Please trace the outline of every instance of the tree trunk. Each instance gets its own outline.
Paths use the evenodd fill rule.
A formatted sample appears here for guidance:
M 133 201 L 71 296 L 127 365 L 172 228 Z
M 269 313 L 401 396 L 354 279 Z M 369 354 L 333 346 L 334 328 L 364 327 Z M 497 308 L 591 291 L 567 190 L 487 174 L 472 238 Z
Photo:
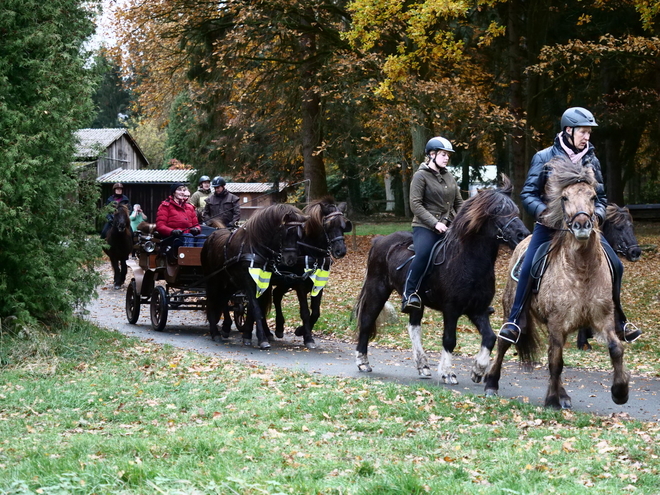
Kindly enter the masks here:
M 524 117 L 523 107 L 524 103 L 523 86 L 522 82 L 524 78 L 520 32 L 520 20 L 522 16 L 523 4 L 521 0 L 510 0 L 508 7 L 507 30 L 510 87 L 509 98 L 509 111 L 520 123 Z M 514 190 L 520 192 L 525 181 L 527 169 L 525 158 L 525 141 L 523 132 L 519 130 L 513 132 L 509 139 L 511 162 L 510 172 Z M 513 199 L 521 206 L 519 194 L 514 194 Z
M 308 181 L 308 202 L 320 198 L 328 194 L 326 175 L 322 151 L 322 113 L 320 93 L 315 82 L 316 67 L 313 61 L 316 50 L 316 40 L 314 34 L 303 34 L 300 40 L 301 54 L 304 61 L 302 65 L 302 98 L 301 111 L 302 115 L 301 134 L 304 174 L 304 178 Z

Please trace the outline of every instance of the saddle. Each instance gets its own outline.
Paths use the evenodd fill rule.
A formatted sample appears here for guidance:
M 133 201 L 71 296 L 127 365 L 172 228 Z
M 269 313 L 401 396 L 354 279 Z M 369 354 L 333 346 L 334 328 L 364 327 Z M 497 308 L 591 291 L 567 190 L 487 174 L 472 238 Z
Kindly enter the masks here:
M 547 269 L 548 263 L 548 256 L 550 252 L 550 247 L 551 241 L 547 241 L 539 246 L 536 252 L 532 263 L 532 267 L 530 273 L 530 277 L 532 281 L 531 289 L 534 294 L 538 293 L 540 286 L 541 280 Z M 615 273 L 614 266 L 611 260 L 616 255 L 610 247 L 609 251 L 604 244 L 600 244 L 605 254 L 613 281 L 620 280 L 623 273 Z M 513 268 L 510 275 L 518 283 L 521 269 L 526 253 L 526 249 L 520 256 Z
M 421 280 L 423 280 L 427 273 L 432 263 L 439 265 L 443 264 L 445 260 L 444 256 L 439 262 L 433 263 L 436 257 L 441 249 L 444 249 L 446 242 L 446 236 L 444 236 L 435 243 L 431 251 L 427 265 L 423 274 Z M 401 270 L 411 262 L 415 256 L 414 254 L 409 257 L 401 264 L 396 268 L 397 271 Z M 411 244 L 406 247 L 410 251 L 415 252 L 414 244 Z

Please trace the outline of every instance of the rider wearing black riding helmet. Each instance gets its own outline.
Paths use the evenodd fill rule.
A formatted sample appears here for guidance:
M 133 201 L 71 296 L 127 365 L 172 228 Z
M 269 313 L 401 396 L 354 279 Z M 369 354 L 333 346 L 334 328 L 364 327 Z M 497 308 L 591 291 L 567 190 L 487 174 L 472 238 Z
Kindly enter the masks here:
M 226 180 L 222 177 L 216 176 L 211 183 L 214 193 L 207 198 L 202 217 L 204 223 L 208 225 L 214 220 L 219 220 L 226 228 L 235 228 L 240 218 L 240 211 L 239 198 L 226 189 Z
M 130 212 L 130 199 L 123 192 L 124 187 L 122 183 L 117 182 L 112 185 L 113 194 L 107 198 L 106 205 L 114 204 L 115 207 L 121 204 L 126 205 Z M 105 239 L 108 231 L 109 230 L 114 218 L 114 212 L 109 212 L 106 216 L 106 223 L 103 228 L 100 235 L 102 239 Z
M 409 269 L 403 294 L 402 311 L 408 313 L 422 306 L 421 296 L 418 292 L 434 245 L 443 238 L 447 229 L 463 202 L 459 187 L 454 178 L 447 168 L 449 160 L 454 151 L 450 142 L 443 137 L 434 137 L 428 141 L 425 150 L 426 158 L 412 178 L 410 189 L 410 206 L 414 217 L 412 222 L 413 240 L 415 255 Z
M 515 298 L 507 320 L 499 331 L 499 338 L 516 344 L 521 333 L 518 321 L 528 296 L 530 287 L 529 280 L 534 256 L 539 246 L 552 238 L 555 231 L 542 223 L 543 214 L 547 207 L 544 193 L 548 172 L 546 165 L 553 157 L 562 156 L 569 159 L 574 163 L 581 163 L 583 167 L 591 167 L 598 185 L 596 191 L 597 196 L 595 212 L 600 225 L 605 220 L 607 203 L 600 164 L 590 140 L 592 128 L 599 126 L 592 113 L 587 109 L 580 107 L 571 107 L 566 110 L 561 118 L 561 131 L 557 135 L 552 146 L 536 153 L 532 159 L 530 169 L 521 193 L 522 204 L 526 211 L 536 219 L 532 236 L 520 272 Z M 623 266 L 605 238 L 601 235 L 601 243 L 612 264 L 614 274 L 613 279 L 613 298 L 617 323 L 617 332 L 624 341 L 632 342 L 643 333 L 636 327 L 628 322 L 620 304 L 620 290 Z

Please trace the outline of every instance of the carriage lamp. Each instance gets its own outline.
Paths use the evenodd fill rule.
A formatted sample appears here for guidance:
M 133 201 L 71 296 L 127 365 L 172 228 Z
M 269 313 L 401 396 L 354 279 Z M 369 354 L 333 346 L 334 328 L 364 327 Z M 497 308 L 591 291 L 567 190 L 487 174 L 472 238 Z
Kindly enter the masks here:
M 155 250 L 156 246 L 154 242 L 150 239 L 145 241 L 142 245 L 142 249 L 147 253 L 151 253 Z

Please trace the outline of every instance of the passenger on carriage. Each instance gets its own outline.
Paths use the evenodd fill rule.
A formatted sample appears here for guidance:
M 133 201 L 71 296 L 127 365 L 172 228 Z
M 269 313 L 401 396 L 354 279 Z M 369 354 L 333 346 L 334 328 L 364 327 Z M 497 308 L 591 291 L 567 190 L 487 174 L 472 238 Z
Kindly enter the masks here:
M 555 138 L 553 145 L 537 153 L 533 156 L 528 174 L 520 196 L 525 210 L 536 219 L 534 230 L 522 264 L 514 301 L 507 320 L 499 330 L 499 338 L 517 344 L 521 331 L 518 322 L 531 289 L 529 281 L 534 255 L 541 244 L 551 239 L 555 231 L 543 224 L 543 214 L 547 207 L 544 194 L 548 173 L 545 165 L 555 156 L 565 156 L 574 163 L 582 163 L 582 167 L 591 167 L 598 182 L 596 208 L 597 221 L 601 226 L 606 216 L 607 202 L 600 163 L 595 154 L 595 148 L 590 142 L 592 128 L 598 126 L 592 113 L 587 109 L 580 107 L 573 107 L 566 110 L 561 118 L 561 130 Z M 628 322 L 620 303 L 620 290 L 623 271 L 623 265 L 605 238 L 601 235 L 601 243 L 612 265 L 613 270 L 613 299 L 617 321 L 617 332 L 627 343 L 636 340 L 642 333 L 635 325 Z
M 415 309 L 420 309 L 422 304 L 421 298 L 418 292 L 429 261 L 433 247 L 439 240 L 443 239 L 449 225 L 463 203 L 459 187 L 447 167 L 451 155 L 454 151 L 450 142 L 442 137 L 435 137 L 428 141 L 425 151 L 427 159 L 413 176 L 410 188 L 410 206 L 414 216 L 412 225 L 415 254 L 407 275 L 403 297 L 402 311 L 408 313 Z
M 170 260 L 175 259 L 179 246 L 202 246 L 205 238 L 199 238 L 201 230 L 194 207 L 188 201 L 190 194 L 186 185 L 182 183 L 176 183 L 171 186 L 171 195 L 161 203 L 157 211 L 156 222 L 156 230 L 162 239 L 160 244 L 162 252 L 167 252 Z
M 239 198 L 226 189 L 226 180 L 222 177 L 216 176 L 211 183 L 211 187 L 214 189 L 214 194 L 207 198 L 204 210 L 202 216 L 202 221 L 207 225 L 211 225 L 213 220 L 219 221 L 226 227 L 231 229 L 237 227 L 237 224 L 240 219 L 240 211 Z
M 107 198 L 106 202 L 106 206 L 112 204 L 116 206 L 122 204 L 126 205 L 130 212 L 130 200 L 127 196 L 123 194 L 123 184 L 119 182 L 113 184 L 113 194 Z M 103 228 L 100 236 L 103 239 L 105 239 L 114 219 L 114 213 L 111 212 L 106 215 L 106 223 Z

